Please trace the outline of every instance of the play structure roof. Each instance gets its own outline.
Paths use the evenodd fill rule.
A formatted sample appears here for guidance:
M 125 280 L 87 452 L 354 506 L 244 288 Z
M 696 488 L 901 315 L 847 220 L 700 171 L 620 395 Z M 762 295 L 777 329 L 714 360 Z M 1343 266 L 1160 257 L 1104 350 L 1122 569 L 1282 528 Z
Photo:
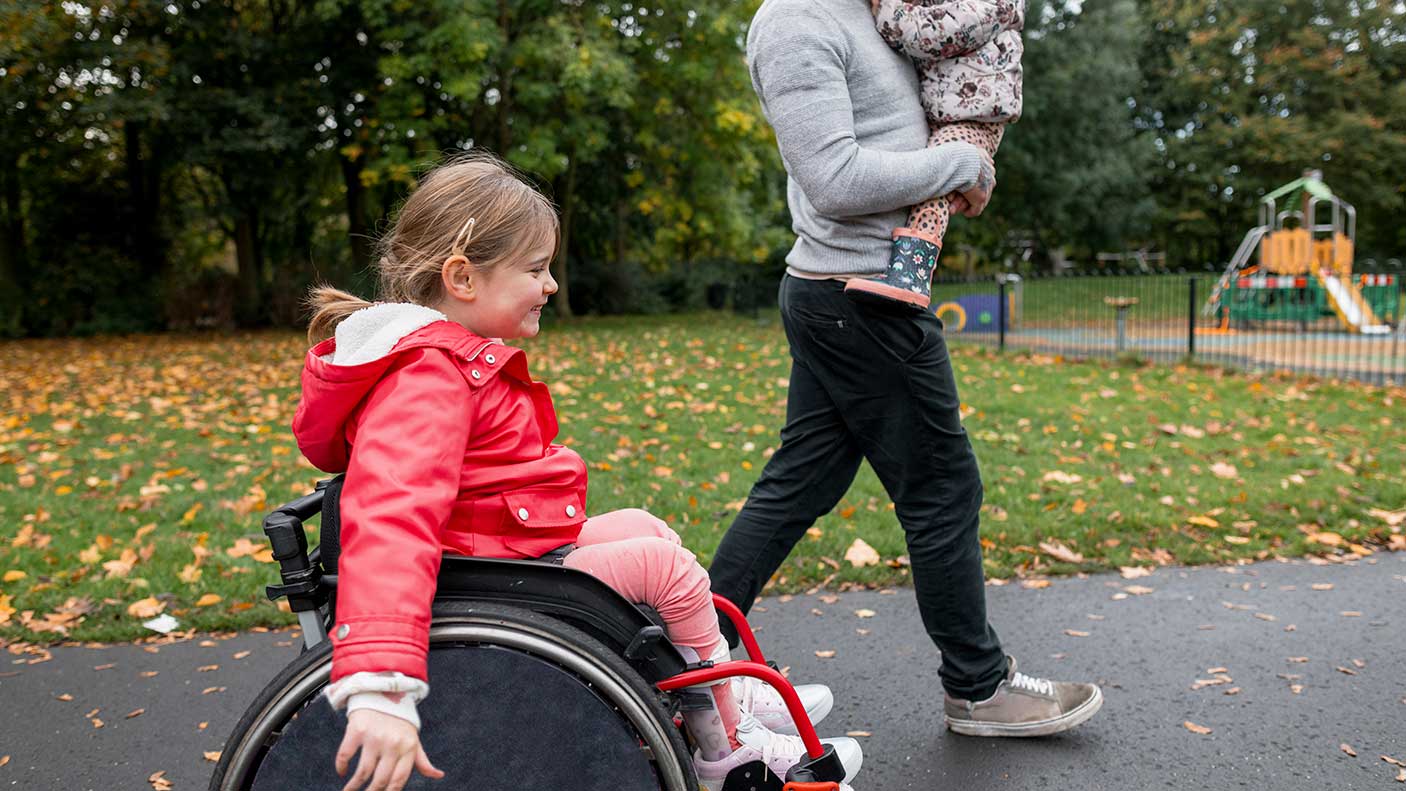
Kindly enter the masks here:
M 1264 196 L 1261 202 L 1276 201 L 1283 196 L 1302 190 L 1321 200 L 1332 200 L 1334 196 L 1330 188 L 1320 180 L 1312 177 L 1303 177 L 1280 187 Z

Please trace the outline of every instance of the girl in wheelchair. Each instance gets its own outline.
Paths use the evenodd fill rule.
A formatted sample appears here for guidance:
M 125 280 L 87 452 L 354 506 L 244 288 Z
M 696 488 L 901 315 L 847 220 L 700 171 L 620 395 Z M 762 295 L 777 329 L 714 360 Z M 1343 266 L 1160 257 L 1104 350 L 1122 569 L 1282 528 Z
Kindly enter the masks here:
M 548 269 L 559 243 L 557 219 L 550 202 L 494 157 L 478 156 L 442 165 L 425 176 L 381 244 L 379 287 L 383 302 L 372 304 L 326 286 L 313 290 L 309 351 L 302 374 L 302 397 L 292 428 L 307 460 L 327 472 L 345 472 L 329 702 L 349 712 L 335 768 L 344 777 L 358 749 L 361 755 L 347 788 L 401 789 L 414 769 L 429 777 L 442 777 L 420 745 L 416 704 L 429 694 L 426 664 L 431 605 L 442 554 L 503 558 L 544 558 L 593 575 L 632 601 L 653 607 L 662 617 L 667 635 L 689 662 L 728 660 L 705 572 L 666 523 L 639 509 L 586 517 L 587 467 L 574 451 L 552 443 L 559 427 L 547 386 L 530 378 L 524 353 L 500 339 L 536 336 L 542 308 L 558 287 Z M 699 779 L 708 789 L 721 790 L 731 769 L 759 760 L 781 777 L 806 754 L 779 694 L 754 678 L 723 680 L 700 689 L 704 707 L 683 711 Z M 795 688 L 813 722 L 825 717 L 834 702 L 827 687 L 808 685 Z M 828 739 L 851 777 L 863 758 L 854 739 Z

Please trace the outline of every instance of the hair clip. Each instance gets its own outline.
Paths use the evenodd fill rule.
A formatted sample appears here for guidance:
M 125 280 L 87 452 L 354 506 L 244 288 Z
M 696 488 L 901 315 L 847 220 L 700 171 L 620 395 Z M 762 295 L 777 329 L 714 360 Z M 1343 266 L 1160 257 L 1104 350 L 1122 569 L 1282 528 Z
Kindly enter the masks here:
M 463 254 L 472 237 L 472 233 L 475 222 L 475 217 L 470 217 L 465 224 L 456 235 L 454 244 L 451 249 L 456 254 Z M 467 232 L 468 236 L 461 244 L 458 238 L 462 236 Z

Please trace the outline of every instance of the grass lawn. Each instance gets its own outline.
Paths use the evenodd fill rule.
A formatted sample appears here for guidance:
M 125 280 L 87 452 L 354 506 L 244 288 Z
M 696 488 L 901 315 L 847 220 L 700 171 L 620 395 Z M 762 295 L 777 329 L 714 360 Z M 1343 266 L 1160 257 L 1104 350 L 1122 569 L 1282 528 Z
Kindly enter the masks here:
M 5 407 L 0 419 L 0 639 L 124 639 L 149 634 L 139 623 L 159 610 L 174 615 L 185 628 L 220 630 L 293 621 L 261 595 L 276 575 L 258 525 L 265 510 L 308 490 L 321 475 L 302 461 L 289 432 L 304 344 L 297 334 L 268 332 L 230 336 L 158 336 L 0 343 Z M 1282 378 L 1252 378 L 1196 368 L 1138 368 L 955 349 L 966 423 L 987 481 L 982 534 L 989 576 L 1007 578 L 1174 562 L 1203 563 L 1306 554 L 1340 555 L 1406 547 L 1400 528 L 1406 506 L 1406 391 Z M 755 321 L 722 313 L 672 317 L 591 319 L 552 327 L 527 345 L 536 375 L 550 382 L 562 420 L 561 440 L 580 451 L 592 468 L 591 511 L 641 505 L 671 522 L 705 564 L 775 445 L 784 413 L 788 370 L 786 342 L 773 315 Z M 780 589 L 900 584 L 908 574 L 901 530 L 881 487 L 867 466 L 837 509 L 817 523 L 773 582 Z M 859 537 L 877 550 L 883 562 L 856 568 L 844 556 Z

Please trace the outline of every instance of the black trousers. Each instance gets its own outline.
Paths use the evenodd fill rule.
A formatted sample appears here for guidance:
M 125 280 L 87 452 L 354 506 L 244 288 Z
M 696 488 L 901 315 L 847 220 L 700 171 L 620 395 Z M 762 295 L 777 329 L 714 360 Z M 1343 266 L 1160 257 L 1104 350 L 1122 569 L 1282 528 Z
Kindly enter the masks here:
M 949 695 L 978 700 L 991 696 L 1006 672 L 1006 660 L 996 633 L 987 622 L 983 571 L 978 529 L 983 490 L 976 458 L 960 420 L 957 388 L 939 320 L 930 313 L 891 314 L 850 301 L 838 280 L 814 281 L 785 276 L 780 287 L 780 308 L 793 362 L 782 440 L 717 550 L 710 571 L 713 590 L 747 611 L 763 586 L 818 517 L 830 512 L 849 488 L 863 459 L 867 459 L 892 499 L 907 542 L 918 603 L 925 628 L 942 653 L 940 676 Z M 735 645 L 736 637 L 724 619 L 724 632 Z

